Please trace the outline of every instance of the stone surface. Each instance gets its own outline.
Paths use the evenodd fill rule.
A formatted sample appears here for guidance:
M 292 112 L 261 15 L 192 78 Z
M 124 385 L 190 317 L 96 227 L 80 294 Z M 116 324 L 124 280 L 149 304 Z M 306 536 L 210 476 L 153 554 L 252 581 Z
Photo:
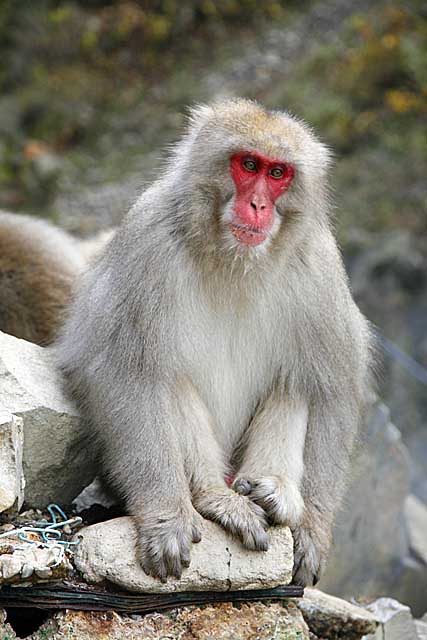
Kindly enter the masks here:
M 404 502 L 409 493 L 410 477 L 410 462 L 407 450 L 402 442 L 400 432 L 391 422 L 388 409 L 379 401 L 375 401 L 371 408 L 367 423 L 367 429 L 360 446 L 359 454 L 355 462 L 352 480 L 344 502 L 344 507 L 337 518 L 334 534 L 334 544 L 331 551 L 326 571 L 319 585 L 322 590 L 344 598 L 374 598 L 399 586 L 395 579 L 401 562 L 409 553 L 404 520 Z
M 75 512 L 78 513 L 89 509 L 94 506 L 98 505 L 107 508 L 115 505 L 115 500 L 112 495 L 108 494 L 99 477 L 96 477 L 73 501 L 73 507 Z
M 157 592 L 214 590 L 223 591 L 243 589 L 268 588 L 287 584 L 291 581 L 293 558 L 293 543 L 290 531 L 285 527 L 275 527 L 270 530 L 270 546 L 268 552 L 254 552 L 246 550 L 239 541 L 233 538 L 215 523 L 203 519 L 202 541 L 192 546 L 190 567 L 184 571 L 180 580 L 171 578 L 165 584 L 145 574 L 136 559 L 135 546 L 135 533 L 131 517 L 122 517 L 82 529 L 75 537 L 82 539 L 74 553 L 74 564 L 88 582 L 99 582 L 105 579 L 127 590 L 141 592 Z
M 427 247 L 424 239 L 401 229 L 373 234 L 354 229 L 350 232 L 354 237 L 347 249 L 347 264 L 354 296 L 362 311 L 380 330 L 383 335 L 380 343 L 381 375 L 378 382 L 381 396 L 390 408 L 393 419 L 399 428 L 412 457 L 411 474 L 411 491 L 427 504 L 427 430 L 425 426 L 427 422 L 426 384 L 427 342 L 426 336 L 427 298 Z M 404 354 L 415 359 L 420 366 L 407 358 Z
M 324 593 L 316 589 L 305 589 L 304 598 L 295 601 L 296 606 L 300 609 L 311 632 L 321 638 L 326 638 L 330 640 L 345 638 L 349 640 L 358 640 L 367 634 L 375 633 L 378 624 L 374 615 L 362 607 L 351 604 L 346 601 Z
M 90 482 L 93 476 L 91 460 L 87 458 L 86 451 L 79 446 L 78 417 L 76 410 L 62 393 L 60 377 L 55 368 L 51 351 L 0 332 L 0 378 L 1 402 L 9 412 L 23 419 L 24 437 L 23 466 L 26 483 L 25 500 L 29 506 L 44 507 L 50 502 L 57 502 L 65 507 Z
M 427 640 L 427 621 L 421 620 L 415 620 L 415 623 L 417 635 L 418 640 Z
M 405 502 L 405 515 L 407 528 L 409 539 L 409 545 L 412 552 L 417 559 L 427 567 L 427 507 L 418 499 L 414 495 L 409 495 Z M 427 594 L 426 596 L 426 610 L 427 608 Z
M 19 584 L 20 586 L 55 580 L 63 579 L 71 572 L 72 568 L 67 555 L 59 545 L 46 548 L 40 548 L 35 544 L 19 542 L 16 538 L 0 538 L 0 589 L 3 584 Z
M 32 640 L 177 640 L 309 640 L 308 629 L 298 609 L 291 603 L 285 607 L 276 603 L 265 605 L 258 602 L 235 607 L 231 604 L 217 604 L 199 608 L 189 607 L 164 613 L 155 613 L 144 616 L 121 616 L 113 612 L 66 611 L 57 613 L 37 630 L 27 638 Z M 2 625 L 0 616 L 0 638 L 11 640 L 17 638 L 8 623 Z
M 23 503 L 25 482 L 22 462 L 23 452 L 23 420 L 16 416 L 14 416 L 0 404 L 0 467 L 1 471 L 0 478 L 0 512 L 7 510 L 19 510 Z
M 368 635 L 365 640 L 417 640 L 417 633 L 414 620 L 413 620 L 410 609 L 406 606 L 391 598 L 381 598 L 366 606 L 366 609 L 372 613 L 378 620 L 381 623 L 374 635 Z

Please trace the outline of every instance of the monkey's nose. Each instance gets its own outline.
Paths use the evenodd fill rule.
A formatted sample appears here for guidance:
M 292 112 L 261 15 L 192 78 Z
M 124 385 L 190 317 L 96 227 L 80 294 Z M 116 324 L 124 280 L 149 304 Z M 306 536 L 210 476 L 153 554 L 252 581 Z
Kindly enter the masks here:
M 266 207 L 266 205 L 264 204 L 257 205 L 257 203 L 253 201 L 251 201 L 250 205 L 255 211 L 259 210 L 261 211 L 265 209 Z

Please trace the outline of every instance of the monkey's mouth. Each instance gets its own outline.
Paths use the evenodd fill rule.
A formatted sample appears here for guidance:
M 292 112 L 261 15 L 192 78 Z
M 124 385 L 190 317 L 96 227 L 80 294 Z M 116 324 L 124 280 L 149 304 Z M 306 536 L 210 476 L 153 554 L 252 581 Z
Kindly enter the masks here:
M 258 229 L 251 227 L 234 223 L 229 223 L 229 228 L 234 237 L 238 240 L 239 243 L 244 244 L 250 246 L 256 246 L 264 242 L 267 238 L 267 233 Z

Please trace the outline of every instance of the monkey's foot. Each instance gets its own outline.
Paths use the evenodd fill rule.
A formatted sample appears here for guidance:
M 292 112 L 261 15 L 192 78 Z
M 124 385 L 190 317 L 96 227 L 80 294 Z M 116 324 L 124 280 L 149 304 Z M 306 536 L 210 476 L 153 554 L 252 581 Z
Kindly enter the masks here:
M 319 538 L 312 529 L 301 526 L 292 530 L 294 541 L 294 556 L 293 583 L 304 587 L 316 585 L 320 578 L 321 573 L 324 567 L 328 545 L 322 545 Z
M 136 519 L 138 534 L 137 542 L 140 562 L 144 571 L 149 575 L 160 578 L 161 582 L 166 582 L 168 576 L 172 575 L 179 579 L 183 569 L 190 565 L 190 552 L 191 544 L 201 541 L 201 536 L 198 525 L 201 517 L 193 510 L 189 514 L 188 510 L 183 510 L 178 513 L 151 515 L 149 517 L 139 516 Z
M 238 477 L 233 483 L 232 488 L 238 493 L 247 497 L 263 509 L 272 524 L 286 524 L 294 528 L 301 520 L 304 509 L 304 501 L 298 488 L 294 482 L 279 476 L 267 476 L 254 479 L 250 479 L 242 477 Z
M 265 514 L 262 508 L 244 496 L 237 494 L 230 489 L 215 488 L 202 491 L 195 497 L 195 505 L 200 514 L 206 518 L 217 522 L 241 540 L 247 549 L 264 551 L 268 550 L 269 540 L 268 535 L 265 530 L 267 525 Z

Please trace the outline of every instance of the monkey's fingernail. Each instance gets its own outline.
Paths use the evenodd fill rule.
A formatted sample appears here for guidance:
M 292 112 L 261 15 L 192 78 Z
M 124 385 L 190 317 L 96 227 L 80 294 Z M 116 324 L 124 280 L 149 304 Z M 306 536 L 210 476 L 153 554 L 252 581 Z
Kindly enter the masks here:
M 234 491 L 235 491 L 241 495 L 247 495 L 251 492 L 252 488 L 252 483 L 248 480 L 243 478 L 239 478 L 233 483 L 233 487 Z
M 265 539 L 267 540 L 263 540 L 259 543 L 258 547 L 260 551 L 267 551 L 269 547 L 269 539 Z
M 181 563 L 183 567 L 188 568 L 190 564 L 190 556 L 189 552 L 185 552 L 181 554 Z
M 194 543 L 198 543 L 201 541 L 202 537 L 200 531 L 195 527 L 193 527 L 192 532 L 192 542 Z

